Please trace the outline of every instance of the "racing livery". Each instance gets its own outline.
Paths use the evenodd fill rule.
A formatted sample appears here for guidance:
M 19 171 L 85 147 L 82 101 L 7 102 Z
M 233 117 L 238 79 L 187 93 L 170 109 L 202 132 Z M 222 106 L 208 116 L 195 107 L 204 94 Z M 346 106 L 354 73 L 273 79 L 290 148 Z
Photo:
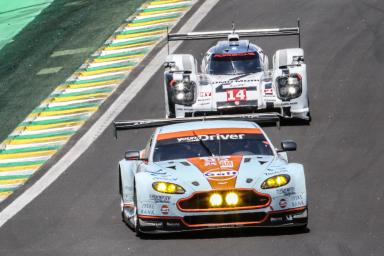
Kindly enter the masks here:
M 227 120 L 208 120 L 174 124 L 158 127 L 150 138 L 144 150 L 126 152 L 125 158 L 119 162 L 119 184 L 121 199 L 121 209 L 122 219 L 139 234 L 156 232 L 196 230 L 213 228 L 256 227 L 307 227 L 307 199 L 304 169 L 301 164 L 289 163 L 286 152 L 297 149 L 294 141 L 283 141 L 280 150 L 275 149 L 270 140 L 258 124 L 249 121 Z
M 304 61 L 304 50 L 299 48 L 280 49 L 274 54 L 272 68 L 270 70 L 268 57 L 260 47 L 247 40 L 240 40 L 240 36 L 249 37 L 255 36 L 300 35 L 299 25 L 297 28 L 263 29 L 204 32 L 194 32 L 186 34 L 168 34 L 168 41 L 221 38 L 227 39 L 218 42 L 206 52 L 202 60 L 200 72 L 195 58 L 189 54 L 174 54 L 167 56 L 165 63 L 164 81 L 166 117 L 173 118 L 219 114 L 242 113 L 251 113 L 263 111 L 278 111 L 286 118 L 298 118 L 306 120 L 310 120 L 307 91 L 307 82 L 306 65 Z

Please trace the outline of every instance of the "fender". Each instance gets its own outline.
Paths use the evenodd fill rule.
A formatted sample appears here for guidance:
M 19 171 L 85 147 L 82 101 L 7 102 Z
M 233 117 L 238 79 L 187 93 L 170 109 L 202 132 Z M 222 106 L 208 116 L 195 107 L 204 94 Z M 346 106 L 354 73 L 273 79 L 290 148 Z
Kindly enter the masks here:
M 133 161 L 121 160 L 119 163 L 119 173 L 121 184 L 121 190 L 120 192 L 123 198 L 124 203 L 129 203 L 133 202 L 134 181 L 135 170 L 136 170 L 139 161 Z

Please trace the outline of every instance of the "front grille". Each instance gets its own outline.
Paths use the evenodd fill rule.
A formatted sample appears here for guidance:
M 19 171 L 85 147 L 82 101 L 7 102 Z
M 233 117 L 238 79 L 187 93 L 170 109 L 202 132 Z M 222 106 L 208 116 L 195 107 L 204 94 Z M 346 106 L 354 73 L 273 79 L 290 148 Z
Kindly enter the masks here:
M 254 209 L 266 207 L 270 204 L 270 196 L 266 194 L 262 194 L 250 189 L 246 189 L 242 190 L 220 190 L 214 191 L 200 192 L 194 193 L 191 197 L 179 200 L 177 204 L 179 210 L 187 212 L 210 211 L 224 211 L 237 210 Z M 225 199 L 226 194 L 230 192 L 234 192 L 238 195 L 239 199 L 238 205 L 234 206 L 230 206 L 226 204 L 225 200 L 223 200 L 223 204 L 219 207 L 211 207 L 209 200 L 211 195 L 214 193 L 218 193 L 221 194 L 222 198 Z
M 234 224 L 232 225 L 241 224 L 243 225 L 260 223 L 264 221 L 266 216 L 266 212 L 256 212 L 252 213 L 229 214 L 221 215 L 211 215 L 189 216 L 184 216 L 184 223 L 190 226 L 219 225 Z

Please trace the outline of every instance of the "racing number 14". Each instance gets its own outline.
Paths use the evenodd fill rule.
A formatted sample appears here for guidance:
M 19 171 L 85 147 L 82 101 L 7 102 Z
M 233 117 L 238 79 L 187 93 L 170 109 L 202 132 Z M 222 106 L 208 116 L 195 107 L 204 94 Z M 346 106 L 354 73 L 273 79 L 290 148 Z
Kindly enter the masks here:
M 228 90 L 226 91 L 227 95 L 227 101 L 229 102 L 238 101 L 242 101 L 247 99 L 246 94 L 246 89 L 234 89 L 232 90 Z

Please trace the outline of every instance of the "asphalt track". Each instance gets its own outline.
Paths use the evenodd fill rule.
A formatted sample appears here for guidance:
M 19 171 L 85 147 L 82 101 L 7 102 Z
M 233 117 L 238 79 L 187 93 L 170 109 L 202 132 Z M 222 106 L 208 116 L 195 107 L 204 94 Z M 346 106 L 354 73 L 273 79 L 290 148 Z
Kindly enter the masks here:
M 372 0 L 329 0 L 307 1 L 248 0 L 226 1 L 222 0 L 197 28 L 199 30 L 228 29 L 233 19 L 240 28 L 294 25 L 296 18 L 300 15 L 303 25 L 303 45 L 309 70 L 311 108 L 313 121 L 310 126 L 284 126 L 279 130 L 273 127 L 265 128 L 277 146 L 282 137 L 296 140 L 299 146 L 298 152 L 290 155 L 292 160 L 305 163 L 310 205 L 310 220 L 308 233 L 293 233 L 282 230 L 275 231 L 259 230 L 215 232 L 159 236 L 144 240 L 136 237 L 120 220 L 116 165 L 125 149 L 143 147 L 150 131 L 127 132 L 117 141 L 113 140 L 111 129 L 107 130 L 56 182 L 0 229 L 0 255 L 197 255 L 344 255 L 384 255 L 383 241 L 384 237 L 384 187 L 382 183 L 384 159 L 384 119 L 382 114 L 384 89 L 381 78 L 384 65 L 384 3 Z M 162 78 L 160 70 L 123 112 L 119 119 L 151 118 L 164 116 L 163 105 Z M 257 41 L 268 54 L 283 46 L 295 46 L 295 40 L 282 38 Z M 185 42 L 178 51 L 198 55 L 208 48 L 211 42 Z

